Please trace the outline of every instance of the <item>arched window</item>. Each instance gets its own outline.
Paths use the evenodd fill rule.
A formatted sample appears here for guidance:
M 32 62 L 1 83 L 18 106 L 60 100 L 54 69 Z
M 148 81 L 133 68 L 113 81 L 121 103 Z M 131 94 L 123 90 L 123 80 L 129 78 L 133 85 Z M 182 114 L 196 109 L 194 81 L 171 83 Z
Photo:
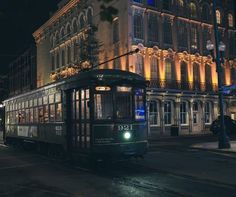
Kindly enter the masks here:
M 211 74 L 212 70 L 211 72 L 211 66 L 208 64 L 206 64 L 205 67 L 205 76 L 206 86 L 213 84 L 212 83 L 212 72 Z
M 113 43 L 117 43 L 119 40 L 119 21 L 117 17 L 113 22 Z
M 85 26 L 84 15 L 81 15 L 79 20 L 80 22 L 80 29 L 84 28 Z
M 212 108 L 211 102 L 206 102 L 204 108 L 204 114 L 205 124 L 210 124 L 212 119 L 212 114 L 211 116 Z
M 159 125 L 159 120 L 158 111 L 159 105 L 158 107 L 158 102 L 154 100 L 151 100 L 149 103 L 149 116 L 150 126 L 155 126 Z
M 149 22 L 148 29 L 148 40 L 154 42 L 158 42 L 158 23 L 157 16 L 156 14 L 150 13 L 149 15 L 149 19 L 148 24 Z
M 134 38 L 141 39 L 143 39 L 143 20 L 142 15 L 138 14 L 135 14 L 134 17 L 134 28 L 133 26 L 134 30 Z
M 203 4 L 202 9 L 202 19 L 205 21 L 209 21 L 210 19 L 210 9 L 208 5 L 207 4 Z
M 190 8 L 190 17 L 194 17 L 193 18 L 197 17 L 197 13 L 196 6 L 192 1 L 189 6 Z
M 151 79 L 155 79 L 159 78 L 159 74 L 158 63 L 158 59 L 155 57 L 151 57 L 151 62 L 150 60 L 151 66 L 150 64 L 151 74 Z
M 228 14 L 228 23 L 229 27 L 233 27 L 234 22 L 233 17 L 233 15 L 232 14 Z
M 88 24 L 92 24 L 92 10 L 90 7 L 87 12 L 87 20 Z
M 185 101 L 184 101 L 180 103 L 180 124 L 183 125 L 184 125 L 188 124 L 188 113 L 189 109 L 188 108 L 188 103 Z
M 136 73 L 142 76 L 144 76 L 144 63 L 143 56 L 139 54 L 137 54 L 136 69 Z
M 76 41 L 75 40 L 73 47 L 74 45 L 73 49 L 74 57 L 74 61 L 75 63 L 78 59 L 78 46 Z
M 221 24 L 221 14 L 220 10 L 216 10 L 216 18 L 217 24 Z
M 74 20 L 72 25 L 73 27 L 73 32 L 74 34 L 77 33 L 78 29 L 77 27 L 77 23 L 76 20 Z

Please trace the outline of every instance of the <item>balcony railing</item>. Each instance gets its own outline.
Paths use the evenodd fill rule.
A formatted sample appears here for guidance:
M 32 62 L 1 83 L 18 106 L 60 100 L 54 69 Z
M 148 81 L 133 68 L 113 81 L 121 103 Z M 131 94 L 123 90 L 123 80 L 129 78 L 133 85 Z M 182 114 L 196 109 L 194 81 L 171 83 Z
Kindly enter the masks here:
M 186 91 L 203 92 L 217 92 L 217 84 L 209 83 L 191 82 L 187 81 L 169 80 L 153 79 L 149 79 L 149 88 L 167 89 L 179 90 Z

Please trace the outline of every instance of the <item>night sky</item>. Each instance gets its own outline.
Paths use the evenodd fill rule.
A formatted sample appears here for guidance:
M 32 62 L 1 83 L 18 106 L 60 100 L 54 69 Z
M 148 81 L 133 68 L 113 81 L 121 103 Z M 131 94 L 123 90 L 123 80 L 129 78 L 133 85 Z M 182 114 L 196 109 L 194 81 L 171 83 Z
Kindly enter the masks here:
M 0 0 L 0 74 L 3 74 L 7 72 L 7 69 L 10 62 L 15 59 L 29 47 L 30 43 L 34 43 L 34 40 L 31 34 L 38 28 L 46 21 L 49 19 L 49 13 L 54 12 L 57 8 L 57 4 L 61 0 Z

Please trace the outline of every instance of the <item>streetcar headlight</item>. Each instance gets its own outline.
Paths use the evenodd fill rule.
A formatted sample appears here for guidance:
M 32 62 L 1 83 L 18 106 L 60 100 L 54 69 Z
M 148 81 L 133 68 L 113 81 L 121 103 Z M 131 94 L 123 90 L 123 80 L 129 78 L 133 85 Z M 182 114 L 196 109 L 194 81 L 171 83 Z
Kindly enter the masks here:
M 125 132 L 123 136 L 124 136 L 124 139 L 129 140 L 131 137 L 131 133 L 129 132 Z

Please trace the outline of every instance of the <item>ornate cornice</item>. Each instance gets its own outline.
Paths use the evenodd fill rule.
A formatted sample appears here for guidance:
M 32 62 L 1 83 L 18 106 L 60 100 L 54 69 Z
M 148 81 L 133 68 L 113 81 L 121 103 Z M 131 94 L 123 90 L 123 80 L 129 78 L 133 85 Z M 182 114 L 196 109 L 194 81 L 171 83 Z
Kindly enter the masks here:
M 61 8 L 63 9 L 58 10 L 53 16 L 38 29 L 33 33 L 33 36 L 36 41 L 36 42 L 44 37 L 43 35 L 46 28 L 48 28 L 50 26 L 57 20 L 66 13 L 72 8 L 79 2 L 81 1 L 79 0 L 70 0 L 66 5 Z

